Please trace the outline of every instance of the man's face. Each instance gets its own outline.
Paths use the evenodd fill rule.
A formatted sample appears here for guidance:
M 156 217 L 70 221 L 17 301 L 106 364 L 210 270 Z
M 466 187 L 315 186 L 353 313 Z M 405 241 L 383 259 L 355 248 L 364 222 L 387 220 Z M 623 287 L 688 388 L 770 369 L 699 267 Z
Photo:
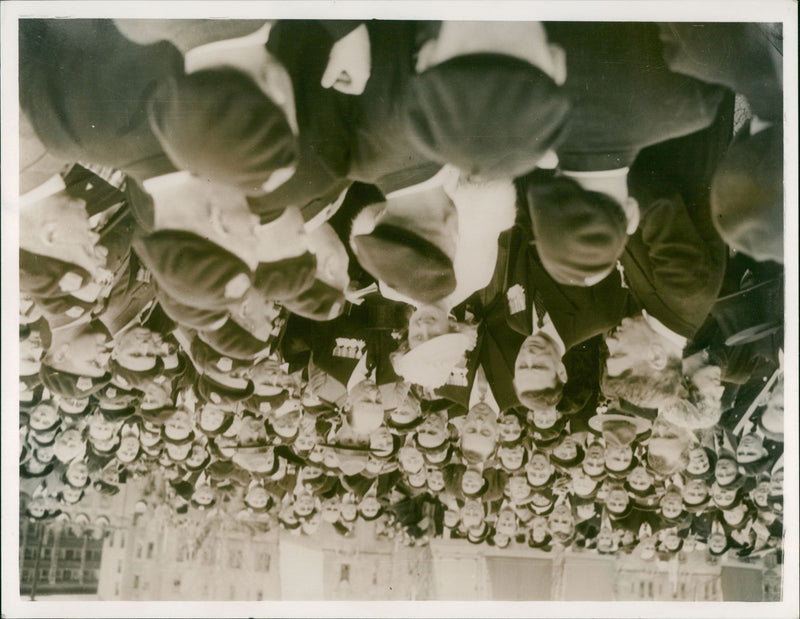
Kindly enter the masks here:
M 772 474 L 769 482 L 770 486 L 770 495 L 777 496 L 782 496 L 783 492 L 783 484 L 784 472 L 782 467 Z
M 660 502 L 661 511 L 664 517 L 671 519 L 677 518 L 683 511 L 683 505 L 681 495 L 676 492 L 667 492 L 662 498 Z
M 209 484 L 202 484 L 196 487 L 192 497 L 194 501 L 201 505 L 207 506 L 215 499 L 215 491 Z
M 89 427 L 89 439 L 95 443 L 101 443 L 109 441 L 115 436 L 117 428 L 114 423 L 98 415 L 91 420 Z
M 523 445 L 517 445 L 513 447 L 500 447 L 498 450 L 498 456 L 504 467 L 511 471 L 516 471 L 523 465 L 525 450 Z
M 28 246 L 28 239 L 37 238 L 33 247 L 46 247 L 46 255 L 68 257 L 68 261 L 80 261 L 81 264 L 89 262 L 101 267 L 105 265 L 105 255 L 95 247 L 100 237 L 91 228 L 87 211 L 83 200 L 70 197 L 64 190 L 26 207 L 21 214 L 21 246 Z
M 512 501 L 521 501 L 525 499 L 530 495 L 531 489 L 525 477 L 523 476 L 515 476 L 510 478 L 507 484 L 507 491 Z
M 186 465 L 192 467 L 196 468 L 200 466 L 205 461 L 208 454 L 205 448 L 201 445 L 197 444 L 193 444 L 191 451 L 186 461 Z
M 688 505 L 697 505 L 703 502 L 708 495 L 708 489 L 704 481 L 695 479 L 687 482 L 682 489 L 682 497 L 684 502 Z
M 340 507 L 341 503 L 339 497 L 335 496 L 331 498 L 323 500 L 321 506 L 321 518 L 326 522 L 333 524 L 339 519 L 340 513 Z
M 627 476 L 627 481 L 634 490 L 643 491 L 650 487 L 653 483 L 654 479 L 648 472 L 644 466 L 636 466 Z
M 527 337 L 523 342 L 515 362 L 514 377 L 514 385 L 518 392 L 537 391 L 554 388 L 559 378 L 563 381 L 567 380 L 565 366 L 561 362 L 560 352 L 555 342 L 543 333 Z
M 717 406 L 724 393 L 725 388 L 721 382 L 721 367 L 714 365 L 707 365 L 697 370 L 690 378 L 691 382 L 702 396 L 712 402 L 716 402 Z
M 440 469 L 433 467 L 428 467 L 426 471 L 427 485 L 432 492 L 441 492 L 445 487 L 445 482 L 443 473 Z
M 401 467 L 408 473 L 417 473 L 424 465 L 424 460 L 422 454 L 417 450 L 412 447 L 403 447 L 398 454 L 398 460 Z
M 393 448 L 394 443 L 393 436 L 386 427 L 379 428 L 370 435 L 370 450 L 379 455 L 389 455 Z
M 294 510 L 295 514 L 301 517 L 308 516 L 314 509 L 314 499 L 312 495 L 304 493 L 296 497 L 294 503 Z
M 357 517 L 357 507 L 354 503 L 346 502 L 341 504 L 340 512 L 342 519 L 347 522 L 353 522 Z
M 78 502 L 82 498 L 83 494 L 83 489 L 77 488 L 67 485 L 62 488 L 62 494 L 64 502 L 68 504 L 73 504 Z
M 433 338 L 450 332 L 449 318 L 447 312 L 441 307 L 430 305 L 422 305 L 413 312 L 409 320 L 408 340 L 409 346 L 412 349 Z
M 574 438 L 570 436 L 566 436 L 553 450 L 553 455 L 564 461 L 571 461 L 577 457 L 578 453 L 578 449 Z
M 267 504 L 269 500 L 269 494 L 263 486 L 255 485 L 253 487 L 249 488 L 244 499 L 247 504 L 254 509 L 263 509 Z
M 177 409 L 167 420 L 164 425 L 164 429 L 166 437 L 175 441 L 179 441 L 188 437 L 192 430 L 193 426 L 192 418 L 188 412 L 182 409 Z
M 715 468 L 715 478 L 718 483 L 723 486 L 726 486 L 733 482 L 738 476 L 738 472 L 737 463 L 729 457 L 722 457 L 717 460 Z
M 751 495 L 754 502 L 758 507 L 766 507 L 768 503 L 768 499 L 770 491 L 770 483 L 762 480 L 752 492 Z
M 467 415 L 462 430 L 461 442 L 462 450 L 469 450 L 480 454 L 486 459 L 493 453 L 496 446 L 498 431 L 498 426 L 495 413 L 486 403 L 480 403 L 471 409 Z
M 276 434 L 284 438 L 289 438 L 295 436 L 299 429 L 300 424 L 302 420 L 302 411 L 298 408 L 294 408 L 279 416 L 273 416 L 272 423 L 272 427 Z
M 583 471 L 588 475 L 595 477 L 599 475 L 604 471 L 605 455 L 605 448 L 599 443 L 593 443 L 587 448 L 585 457 L 582 463 Z
M 607 445 L 605 449 L 605 466 L 610 470 L 616 472 L 625 470 L 631 464 L 633 456 L 633 452 L 630 445 L 621 446 L 619 445 Z
M 213 404 L 205 404 L 200 412 L 199 421 L 199 427 L 204 430 L 209 432 L 213 432 L 219 429 L 222 425 L 227 417 L 227 413 Z
M 59 460 L 63 462 L 68 462 L 77 457 L 81 456 L 85 450 L 85 445 L 80 431 L 75 428 L 70 428 L 61 432 L 55 439 L 55 453 Z
M 587 496 L 593 492 L 597 486 L 597 482 L 592 479 L 581 469 L 576 469 L 572 471 L 571 480 L 571 486 L 573 493 L 579 496 Z
M 377 515 L 381 508 L 381 505 L 375 496 L 367 495 L 359 504 L 359 509 L 362 515 L 366 518 L 373 518 Z
M 722 553 L 727 546 L 727 539 L 724 533 L 715 533 L 708 537 L 708 549 L 717 554 Z
M 509 413 L 501 416 L 499 420 L 499 437 L 502 442 L 512 442 L 519 438 L 522 432 L 522 428 L 517 416 Z
M 351 407 L 351 415 L 353 430 L 361 434 L 369 434 L 380 427 L 384 419 L 384 411 L 381 394 L 379 388 L 373 381 L 365 380 L 354 387 L 348 397 Z
M 430 414 L 417 428 L 417 437 L 420 445 L 429 449 L 433 449 L 443 444 L 448 437 L 447 424 L 447 419 L 445 415 L 437 414 Z
M 305 429 L 302 427 L 294 443 L 295 449 L 302 452 L 311 451 L 316 445 L 319 438 L 314 428 Z
M 551 531 L 555 533 L 559 533 L 564 535 L 568 535 L 572 533 L 574 523 L 574 519 L 568 506 L 562 504 L 555 507 L 553 511 L 548 518 L 548 524 Z
M 120 441 L 116 454 L 117 459 L 121 462 L 126 463 L 132 462 L 137 458 L 140 448 L 139 438 L 135 436 L 125 436 Z
M 66 470 L 65 475 L 68 483 L 74 487 L 81 488 L 86 485 L 89 473 L 88 467 L 85 461 L 81 460 L 75 460 L 69 464 Z
M 706 450 L 702 447 L 697 447 L 690 450 L 689 455 L 689 462 L 687 466 L 687 471 L 694 475 L 700 475 L 706 473 L 710 467 L 710 462 Z
M 474 495 L 481 490 L 484 484 L 484 479 L 478 471 L 468 470 L 463 473 L 461 483 L 462 491 L 468 495 Z
M 535 487 L 539 487 L 545 484 L 550 478 L 554 470 L 547 456 L 542 453 L 536 453 L 532 455 L 530 460 L 526 466 L 526 472 L 529 483 Z
M 147 410 L 152 410 L 166 406 L 172 405 L 171 389 L 171 385 L 169 381 L 165 381 L 161 384 L 150 381 L 143 387 L 143 396 L 141 402 L 143 408 Z
M 57 409 L 51 403 L 41 403 L 31 412 L 28 423 L 32 430 L 41 431 L 53 426 L 59 418 Z
M 19 370 L 20 376 L 29 376 L 38 373 L 41 366 L 41 359 L 44 353 L 40 334 L 34 330 L 28 337 L 20 341 L 19 346 L 20 363 Z
M 65 359 L 56 363 L 58 369 L 74 373 L 81 376 L 102 377 L 108 370 L 108 364 L 111 356 L 112 342 L 103 333 L 88 329 L 80 329 L 74 336 L 68 346 L 68 351 Z
M 539 409 L 527 412 L 529 421 L 539 428 L 546 429 L 553 427 L 561 415 L 559 413 L 555 407 L 548 407 L 550 408 Z
M 136 327 L 120 335 L 114 344 L 114 357 L 121 366 L 133 371 L 146 371 L 152 369 L 155 365 L 157 356 L 165 350 L 165 345 L 160 335 L 144 327 Z
M 614 377 L 647 361 L 650 357 L 650 343 L 656 335 L 642 317 L 625 317 L 619 326 L 605 337 L 605 341 L 608 352 L 608 356 L 606 360 L 607 375 Z
M 499 533 L 510 536 L 516 535 L 516 516 L 514 512 L 508 508 L 499 513 L 495 526 L 495 530 Z
M 630 498 L 624 489 L 615 488 L 607 493 L 605 501 L 607 507 L 612 513 L 617 514 L 623 513 L 630 503 Z
M 484 511 L 482 503 L 480 501 L 472 500 L 467 500 L 461 511 L 461 521 L 465 529 L 474 529 L 482 524 L 484 517 Z
M 757 434 L 752 433 L 744 436 L 740 441 L 737 447 L 736 453 L 737 461 L 741 463 L 747 463 L 755 461 L 767 454 L 763 446 L 763 439 Z
M 737 490 L 735 489 L 722 488 L 717 484 L 712 485 L 712 499 L 717 506 L 724 509 L 728 507 L 736 500 Z

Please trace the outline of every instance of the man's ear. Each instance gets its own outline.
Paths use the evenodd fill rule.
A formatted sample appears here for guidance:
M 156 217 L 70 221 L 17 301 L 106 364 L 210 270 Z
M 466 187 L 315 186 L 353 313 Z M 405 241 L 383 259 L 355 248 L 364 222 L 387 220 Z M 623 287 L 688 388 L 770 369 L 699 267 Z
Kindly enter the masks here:
M 663 346 L 659 343 L 651 343 L 648 352 L 648 361 L 652 368 L 658 370 L 662 370 L 666 367 L 668 359 L 668 355 Z
M 557 376 L 560 383 L 566 383 L 568 378 L 567 373 L 566 367 L 565 367 L 564 363 L 560 363 L 557 372 Z
M 63 363 L 67 358 L 69 354 L 70 347 L 69 343 L 65 343 L 54 350 L 50 353 L 50 357 L 53 362 L 59 363 Z
M 637 230 L 640 222 L 640 210 L 638 202 L 635 198 L 629 196 L 622 205 L 627 221 L 626 233 L 630 236 Z

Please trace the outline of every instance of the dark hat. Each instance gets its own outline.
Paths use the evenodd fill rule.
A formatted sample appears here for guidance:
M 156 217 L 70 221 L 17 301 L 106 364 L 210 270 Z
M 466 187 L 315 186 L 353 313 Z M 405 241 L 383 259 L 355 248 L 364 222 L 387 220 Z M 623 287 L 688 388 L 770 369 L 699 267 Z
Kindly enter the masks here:
M 36 254 L 20 248 L 19 263 L 20 291 L 31 295 L 36 298 L 44 298 L 61 297 L 82 287 L 93 280 L 91 274 L 80 266 L 57 259 Z
M 542 182 L 530 182 L 527 186 L 527 199 L 534 232 L 536 249 L 543 266 L 554 280 L 564 285 L 585 286 L 587 279 L 611 270 L 622 253 L 627 242 L 627 220 L 621 205 L 603 194 L 583 190 L 577 183 L 564 177 Z
M 255 270 L 254 287 L 268 299 L 281 300 L 294 298 L 313 285 L 317 268 L 316 256 L 308 251 L 299 256 L 266 263 L 260 263 Z
M 568 99 L 552 79 L 539 69 L 524 60 L 498 54 L 480 53 L 459 56 L 441 63 L 414 77 L 402 103 L 411 141 L 420 152 L 434 161 L 452 164 L 469 174 L 490 178 L 515 178 L 533 170 L 543 155 L 561 140 L 570 106 Z
M 109 410 L 123 408 L 136 403 L 140 400 L 142 393 L 132 390 L 126 390 L 113 384 L 109 384 L 103 389 L 95 393 L 93 397 L 102 409 Z
M 254 384 L 249 380 L 245 389 L 237 389 L 221 384 L 207 375 L 203 375 L 198 378 L 196 385 L 198 394 L 207 401 L 211 402 L 217 405 L 225 405 L 232 406 L 249 398 L 254 393 Z
M 280 407 L 289 397 L 288 391 L 283 390 L 275 394 L 267 395 L 262 395 L 255 393 L 245 402 L 245 406 L 249 410 L 257 412 L 260 414 L 265 414 Z
M 220 352 L 197 336 L 193 338 L 190 347 L 190 353 L 193 361 L 198 372 L 205 373 L 212 371 L 226 374 L 234 369 L 250 368 L 251 364 L 250 361 L 236 358 L 232 358 Z
M 169 318 L 183 326 L 199 330 L 206 329 L 219 324 L 227 315 L 226 311 L 222 310 L 211 310 L 199 308 L 178 302 L 163 291 L 157 287 L 156 294 L 159 304 Z
M 58 370 L 44 363 L 40 367 L 40 376 L 42 383 L 51 393 L 70 398 L 80 398 L 87 397 L 97 392 L 107 385 L 111 379 L 111 374 L 107 373 L 100 377 L 88 377 Z
M 292 313 L 311 320 L 320 321 L 328 321 L 338 317 L 344 312 L 345 304 L 345 298 L 342 291 L 316 278 L 311 286 L 295 298 L 283 302 L 284 307 Z
M 412 231 L 395 225 L 379 223 L 370 234 L 353 236 L 352 241 L 357 258 L 362 267 L 375 278 L 379 279 L 395 290 L 421 303 L 435 303 L 454 291 L 456 286 L 456 279 L 452 261 L 438 246 Z
M 176 167 L 188 170 L 201 177 L 236 187 L 250 194 L 261 194 L 263 185 L 275 170 L 295 165 L 298 157 L 298 145 L 282 109 L 267 97 L 252 79 L 242 72 L 228 68 L 218 68 L 176 76 L 163 81 L 149 107 L 150 124 L 161 145 Z
M 31 410 L 42 400 L 44 388 L 40 383 L 36 383 L 33 389 L 32 399 L 19 402 L 20 412 L 28 412 Z M 37 375 L 36 374 L 38 380 L 38 373 Z
M 198 336 L 213 349 L 222 355 L 240 360 L 251 360 L 263 353 L 268 354 L 270 350 L 270 343 L 257 338 L 231 318 L 228 318 L 221 328 L 210 331 L 199 331 Z
M 109 421 L 117 421 L 127 419 L 136 413 L 136 409 L 133 405 L 118 409 L 107 409 L 100 405 L 97 409 L 104 418 Z
M 151 369 L 142 371 L 131 370 L 119 364 L 116 360 L 112 359 L 110 363 L 110 370 L 116 380 L 121 377 L 130 388 L 138 389 L 142 389 L 145 385 L 164 373 L 164 361 L 159 357 L 155 357 L 155 364 Z
M 190 232 L 179 230 L 161 230 L 133 239 L 133 246 L 140 259 L 150 270 L 159 287 L 175 300 L 184 305 L 193 306 L 209 310 L 222 310 L 241 298 L 250 287 L 252 275 L 247 265 L 239 258 L 220 246 Z

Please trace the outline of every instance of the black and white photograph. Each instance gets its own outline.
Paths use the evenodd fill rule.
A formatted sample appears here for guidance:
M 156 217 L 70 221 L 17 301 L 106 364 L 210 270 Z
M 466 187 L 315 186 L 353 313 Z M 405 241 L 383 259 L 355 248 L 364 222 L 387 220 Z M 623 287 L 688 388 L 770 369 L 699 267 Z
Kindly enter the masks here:
M 3 2 L 2 75 L 2 399 L 3 616 L 613 616 L 798 617 L 797 478 L 797 4 L 779 0 L 760 3 L 657 3 L 569 3 L 402 3 Z

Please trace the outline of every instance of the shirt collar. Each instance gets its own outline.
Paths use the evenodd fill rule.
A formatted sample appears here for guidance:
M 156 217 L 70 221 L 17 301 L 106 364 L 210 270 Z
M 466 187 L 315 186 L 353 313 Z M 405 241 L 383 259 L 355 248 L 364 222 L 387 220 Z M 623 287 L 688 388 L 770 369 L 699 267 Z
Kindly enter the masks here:
M 688 339 L 682 336 L 668 328 L 656 318 L 648 314 L 646 310 L 642 310 L 642 315 L 649 326 L 657 333 L 675 345 L 680 347 L 682 351 L 685 347 Z

